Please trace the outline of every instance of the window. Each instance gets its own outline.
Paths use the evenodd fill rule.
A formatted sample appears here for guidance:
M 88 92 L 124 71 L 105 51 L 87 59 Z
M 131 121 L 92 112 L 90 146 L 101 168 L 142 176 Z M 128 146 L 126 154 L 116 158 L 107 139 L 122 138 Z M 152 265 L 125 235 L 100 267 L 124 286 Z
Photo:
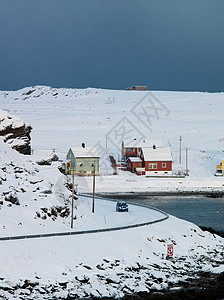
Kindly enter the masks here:
M 157 169 L 157 163 L 149 163 L 149 169 Z
M 162 168 L 166 168 L 166 163 L 162 163 Z

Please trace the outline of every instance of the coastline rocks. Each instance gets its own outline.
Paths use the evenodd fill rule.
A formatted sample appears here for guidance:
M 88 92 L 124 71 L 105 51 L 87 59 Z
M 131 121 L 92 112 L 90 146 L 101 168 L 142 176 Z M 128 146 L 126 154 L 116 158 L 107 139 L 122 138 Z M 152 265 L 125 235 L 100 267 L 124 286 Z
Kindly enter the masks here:
M 2 110 L 0 110 L 0 136 L 4 137 L 3 141 L 8 144 L 11 148 L 16 150 L 17 151 L 22 154 L 29 155 L 31 154 L 31 150 L 30 141 L 31 139 L 30 135 L 32 128 L 31 126 L 27 124 L 21 119 L 19 117 L 13 116 Z

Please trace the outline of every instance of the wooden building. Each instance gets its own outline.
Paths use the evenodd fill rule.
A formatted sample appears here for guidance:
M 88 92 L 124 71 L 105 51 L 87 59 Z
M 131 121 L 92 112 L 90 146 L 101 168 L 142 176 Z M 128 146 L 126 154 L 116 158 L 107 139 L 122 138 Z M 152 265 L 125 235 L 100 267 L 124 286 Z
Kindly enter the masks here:
M 94 162 L 95 164 L 95 173 L 97 176 L 99 173 L 99 161 L 100 157 L 96 149 L 92 147 L 88 147 L 82 146 L 84 147 L 74 147 L 70 148 L 67 154 L 66 159 L 66 173 L 68 174 L 72 174 L 73 170 L 73 168 L 76 175 L 81 175 L 85 176 L 92 175 L 94 174 Z
M 169 148 L 158 147 L 154 146 L 155 147 L 149 148 L 143 147 L 141 153 L 140 157 L 142 161 L 142 165 L 145 169 L 145 175 L 172 175 L 172 158 L 171 153 Z
M 136 168 L 142 168 L 142 161 L 140 157 L 129 157 L 127 160 L 127 170 L 133 172 L 133 173 L 136 172 Z
M 125 89 L 128 90 L 133 90 L 142 91 L 146 91 L 147 90 L 147 86 L 133 86 Z
M 138 141 L 134 140 L 133 141 L 126 144 L 122 143 L 122 152 L 123 150 L 122 156 L 126 162 L 129 157 L 140 157 L 142 148 L 144 147 L 151 148 L 154 146 L 157 147 L 162 147 L 162 141 L 158 140 L 150 141 L 143 139 L 143 140 L 136 142 Z

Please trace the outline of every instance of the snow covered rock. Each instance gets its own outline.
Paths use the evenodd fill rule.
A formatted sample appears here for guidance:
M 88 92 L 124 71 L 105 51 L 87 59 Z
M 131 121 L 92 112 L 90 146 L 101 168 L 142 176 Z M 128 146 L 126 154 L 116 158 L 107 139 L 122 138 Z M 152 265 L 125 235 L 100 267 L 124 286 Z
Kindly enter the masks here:
M 0 136 L 4 136 L 4 142 L 10 145 L 11 147 L 12 148 L 16 150 L 22 154 L 26 154 L 27 155 L 31 154 L 30 138 L 30 134 L 32 127 L 24 122 L 23 120 L 18 117 L 14 116 L 13 116 L 2 110 L 0 110 Z
M 55 153 L 51 153 L 51 154 L 44 158 L 42 158 L 36 161 L 37 164 L 40 165 L 51 165 L 53 161 L 58 161 L 59 158 L 58 157 Z

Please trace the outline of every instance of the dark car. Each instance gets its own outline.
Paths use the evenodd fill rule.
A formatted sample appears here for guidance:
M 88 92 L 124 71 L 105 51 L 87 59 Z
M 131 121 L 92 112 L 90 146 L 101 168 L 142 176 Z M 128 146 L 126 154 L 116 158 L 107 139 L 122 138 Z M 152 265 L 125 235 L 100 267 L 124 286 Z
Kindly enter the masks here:
M 117 202 L 116 207 L 116 211 L 121 212 L 128 212 L 128 204 L 124 202 Z

